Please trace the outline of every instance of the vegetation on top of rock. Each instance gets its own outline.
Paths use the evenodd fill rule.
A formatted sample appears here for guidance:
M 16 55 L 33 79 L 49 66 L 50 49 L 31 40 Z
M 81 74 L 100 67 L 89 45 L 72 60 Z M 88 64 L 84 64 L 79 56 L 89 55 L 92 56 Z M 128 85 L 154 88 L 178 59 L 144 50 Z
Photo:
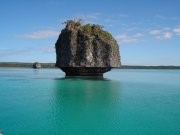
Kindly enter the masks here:
M 102 26 L 98 24 L 89 24 L 89 23 L 84 25 L 83 26 L 82 21 L 80 18 L 79 20 L 75 21 L 77 20 L 68 20 L 65 22 L 64 22 L 66 25 L 66 29 L 79 29 L 83 31 L 83 33 L 84 33 L 90 36 L 96 36 L 104 38 L 110 40 L 108 39 L 113 39 L 112 35 L 108 32 L 104 30 L 103 31 L 103 26 Z
M 103 27 L 97 24 L 85 24 L 87 25 L 82 25 L 81 28 L 83 31 L 85 33 L 91 36 L 97 36 L 108 39 L 112 39 L 112 35 L 108 32 L 103 30 Z
M 80 18 L 78 21 L 74 20 L 68 20 L 63 23 L 64 24 L 66 24 L 66 29 L 75 29 L 80 27 L 82 22 L 82 20 Z

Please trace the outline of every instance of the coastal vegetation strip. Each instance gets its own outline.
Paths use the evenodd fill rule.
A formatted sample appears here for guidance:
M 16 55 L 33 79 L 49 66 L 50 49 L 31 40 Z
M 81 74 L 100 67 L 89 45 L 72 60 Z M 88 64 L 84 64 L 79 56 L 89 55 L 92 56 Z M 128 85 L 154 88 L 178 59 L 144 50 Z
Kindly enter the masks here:
M 180 69 L 180 66 L 139 66 L 127 65 L 123 65 L 119 68 L 116 69 Z M 15 68 L 13 67 L 22 68 L 20 67 L 25 68 L 33 68 L 33 64 L 35 63 L 25 63 L 21 62 L 23 63 L 19 62 L 0 62 L 0 67 L 6 67 Z M 55 65 L 55 63 L 39 63 L 41 64 L 41 68 L 56 68 Z
M 19 62 L 0 62 L 0 67 L 13 67 L 11 68 L 15 67 L 22 68 L 20 67 L 25 68 L 33 68 L 34 63 L 25 63 L 21 62 L 23 63 Z M 39 63 L 41 64 L 41 68 L 55 68 L 55 63 Z

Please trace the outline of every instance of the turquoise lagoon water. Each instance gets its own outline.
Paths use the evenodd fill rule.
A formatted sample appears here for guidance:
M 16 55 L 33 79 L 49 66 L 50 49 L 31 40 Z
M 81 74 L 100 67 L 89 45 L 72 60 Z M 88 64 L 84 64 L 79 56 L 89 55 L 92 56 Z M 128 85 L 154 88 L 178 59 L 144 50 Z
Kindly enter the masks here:
M 2 129 L 4 135 L 88 135 L 180 135 L 180 70 L 114 70 L 105 74 L 104 79 L 82 78 L 65 78 L 64 73 L 57 69 L 42 69 L 38 70 L 18 68 L 0 68 L 0 129 Z

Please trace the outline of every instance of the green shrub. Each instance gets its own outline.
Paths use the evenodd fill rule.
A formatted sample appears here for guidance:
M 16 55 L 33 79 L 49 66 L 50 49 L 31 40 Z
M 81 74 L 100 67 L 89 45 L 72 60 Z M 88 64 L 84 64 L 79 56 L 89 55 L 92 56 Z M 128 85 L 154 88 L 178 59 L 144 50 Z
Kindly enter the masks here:
M 66 28 L 69 26 L 73 26 L 73 28 L 79 28 L 86 34 L 92 36 L 97 36 L 107 39 L 111 39 L 113 38 L 111 34 L 108 32 L 102 29 L 104 28 L 100 25 L 96 24 L 88 24 L 82 25 L 82 19 L 78 19 L 80 20 L 68 20 L 65 22 L 64 23 L 66 24 Z

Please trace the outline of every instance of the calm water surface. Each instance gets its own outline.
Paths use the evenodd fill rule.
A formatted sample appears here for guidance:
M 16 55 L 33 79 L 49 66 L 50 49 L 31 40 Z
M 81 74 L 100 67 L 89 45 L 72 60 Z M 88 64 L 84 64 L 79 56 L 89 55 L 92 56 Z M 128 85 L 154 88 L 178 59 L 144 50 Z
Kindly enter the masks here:
M 0 127 L 3 131 L 4 135 L 86 135 L 180 135 L 180 70 L 114 70 L 105 74 L 104 79 L 80 78 L 64 78 L 64 73 L 57 69 L 42 69 L 38 70 L 18 68 L 0 68 Z

